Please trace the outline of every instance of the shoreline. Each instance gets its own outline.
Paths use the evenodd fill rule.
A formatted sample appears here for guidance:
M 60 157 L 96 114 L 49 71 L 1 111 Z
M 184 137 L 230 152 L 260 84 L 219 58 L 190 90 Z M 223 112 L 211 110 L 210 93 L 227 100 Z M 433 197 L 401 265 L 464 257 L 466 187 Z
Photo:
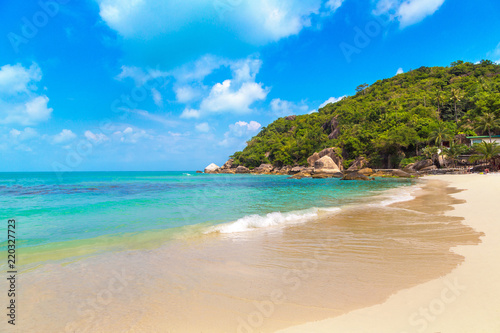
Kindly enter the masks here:
M 463 224 L 469 226 L 478 232 L 484 232 L 481 243 L 475 246 L 461 245 L 452 248 L 453 252 L 465 257 L 465 261 L 450 273 L 444 276 L 393 294 L 383 303 L 353 311 L 337 317 L 290 327 L 276 332 L 286 333 L 305 332 L 393 333 L 434 332 L 446 333 L 493 332 L 500 332 L 500 284 L 500 263 L 497 257 L 500 253 L 500 224 L 495 217 L 497 213 L 498 191 L 500 187 L 500 174 L 483 175 L 475 174 L 471 175 L 451 175 L 425 176 L 424 180 L 440 180 L 446 182 L 448 186 L 463 190 L 451 196 L 465 202 L 454 205 L 454 210 L 446 212 L 447 216 L 464 217 Z

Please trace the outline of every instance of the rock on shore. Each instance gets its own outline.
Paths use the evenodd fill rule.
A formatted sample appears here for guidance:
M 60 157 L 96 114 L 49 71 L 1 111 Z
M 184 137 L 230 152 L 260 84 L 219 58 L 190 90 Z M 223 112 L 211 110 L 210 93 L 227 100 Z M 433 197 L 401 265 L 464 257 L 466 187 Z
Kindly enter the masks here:
M 351 172 L 346 174 L 345 174 L 343 178 L 340 180 L 362 180 L 366 181 L 371 179 L 369 177 L 358 172 Z
M 343 161 L 342 157 L 337 154 L 334 147 L 330 147 L 332 148 L 327 148 L 319 152 L 320 153 L 317 152 L 310 156 L 307 160 L 308 163 L 310 167 L 315 167 L 315 163 L 319 160 L 325 156 L 327 156 L 337 165 L 337 169 L 342 170 L 343 170 Z
M 207 166 L 204 170 L 205 173 L 217 173 L 217 172 L 219 168 L 220 167 L 213 163 L 211 163 L 211 164 Z

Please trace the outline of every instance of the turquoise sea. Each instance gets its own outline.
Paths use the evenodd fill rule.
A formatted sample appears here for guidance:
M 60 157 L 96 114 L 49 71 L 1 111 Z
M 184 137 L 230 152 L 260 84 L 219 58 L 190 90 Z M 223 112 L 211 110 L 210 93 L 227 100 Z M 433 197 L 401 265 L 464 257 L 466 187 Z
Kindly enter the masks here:
M 411 180 L 383 179 L 368 182 L 356 181 L 341 181 L 337 179 L 290 179 L 286 176 L 258 175 L 210 175 L 191 172 L 76 172 L 64 174 L 60 180 L 55 173 L 0 173 L 1 236 L 0 248 L 6 249 L 6 228 L 8 219 L 15 219 L 17 223 L 17 243 L 22 263 L 26 264 L 85 255 L 97 252 L 117 250 L 129 247 L 146 247 L 157 246 L 171 238 L 190 237 L 215 231 L 222 233 L 233 233 L 248 232 L 255 228 L 263 228 L 304 222 L 317 216 L 319 210 L 334 210 L 394 187 L 406 187 L 412 184 Z

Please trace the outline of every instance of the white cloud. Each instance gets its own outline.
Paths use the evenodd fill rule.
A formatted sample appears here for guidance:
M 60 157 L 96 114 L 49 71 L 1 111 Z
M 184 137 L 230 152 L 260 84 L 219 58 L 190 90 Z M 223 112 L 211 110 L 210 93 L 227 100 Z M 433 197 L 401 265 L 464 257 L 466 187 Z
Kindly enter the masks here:
M 399 68 L 398 69 L 396 73 L 396 75 L 401 74 L 405 73 L 404 72 L 404 71 L 401 67 Z
M 198 113 L 190 111 L 191 114 L 198 116 L 209 113 L 222 113 L 227 112 L 239 114 L 251 112 L 250 106 L 255 102 L 264 100 L 269 92 L 269 88 L 264 88 L 262 83 L 255 82 L 257 73 L 259 72 L 261 65 L 261 61 L 257 59 L 248 58 L 239 61 L 231 62 L 229 66 L 232 72 L 232 79 L 225 80 L 221 83 L 217 83 L 213 85 L 208 94 L 201 102 Z M 185 118 L 189 115 L 183 113 Z
M 195 87 L 186 85 L 176 90 L 177 98 L 180 101 L 194 101 L 194 94 L 203 94 L 200 104 L 198 109 L 187 107 L 181 115 L 181 118 L 197 118 L 212 113 L 223 113 L 227 112 L 239 114 L 244 113 L 250 113 L 252 103 L 266 99 L 269 92 L 269 88 L 264 88 L 262 83 L 254 82 L 262 64 L 261 60 L 250 57 L 245 59 L 234 61 L 220 60 L 219 63 L 231 68 L 232 78 L 225 80 L 221 83 L 216 83 L 210 88 L 203 86 L 200 87 L 200 82 L 194 82 Z M 199 77 L 203 75 L 198 75 L 189 76 L 188 72 L 184 72 L 184 77 Z M 201 72 L 200 67 L 195 66 L 196 71 Z M 210 70 L 215 67 L 213 65 Z
M 174 93 L 175 91 L 177 101 L 181 103 L 187 103 L 192 102 L 200 98 L 202 93 L 201 91 L 193 87 L 188 85 L 183 85 L 185 86 L 178 86 L 174 88 Z
M 56 144 L 70 142 L 68 141 L 74 140 L 77 136 L 72 131 L 67 129 L 63 129 L 60 133 L 54 136 L 52 141 Z
M 188 119 L 193 118 L 199 118 L 200 116 L 200 111 L 193 109 L 186 108 L 182 113 L 180 116 L 180 118 Z
M 210 127 L 208 123 L 204 122 L 204 123 L 197 124 L 195 127 L 197 131 L 202 132 L 204 132 L 205 133 L 210 131 Z
M 151 91 L 153 98 L 154 101 L 157 106 L 162 107 L 163 105 L 163 100 L 162 96 L 158 90 L 154 88 L 152 88 Z
M 291 0 L 287 1 L 271 0 L 238 1 L 219 4 L 211 0 L 168 1 L 160 0 L 96 0 L 99 5 L 101 18 L 112 28 L 125 38 L 134 39 L 150 40 L 160 36 L 173 38 L 172 35 L 185 33 L 192 34 L 194 29 L 217 33 L 223 28 L 239 39 L 256 44 L 262 44 L 297 34 L 305 27 L 311 26 L 311 20 L 322 13 L 324 7 L 329 15 L 341 5 L 342 1 L 338 0 L 318 0 Z M 197 25 L 190 24 L 197 21 Z M 230 12 L 225 16 L 226 11 Z
M 31 83 L 41 81 L 42 75 L 40 68 L 36 64 L 32 64 L 29 68 L 24 68 L 21 64 L 11 65 L 8 64 L 0 67 L 0 94 L 15 94 L 21 92 L 27 92 L 30 90 L 36 89 L 36 86 L 28 87 Z
M 12 129 L 9 133 L 11 137 L 20 141 L 23 141 L 31 139 L 37 137 L 38 135 L 37 131 L 35 129 L 28 127 L 27 126 L 24 130 L 20 131 L 16 129 Z
M 36 83 L 40 81 L 42 77 L 41 69 L 34 63 L 28 69 L 19 64 L 14 65 L 5 65 L 0 68 L 0 124 L 17 124 L 25 126 L 32 126 L 49 119 L 53 110 L 47 106 L 49 99 L 46 95 L 37 95 L 35 92 L 37 89 Z
M 157 69 L 153 69 L 149 68 L 145 70 L 141 68 L 133 66 L 122 66 L 121 71 L 116 77 L 117 80 L 123 80 L 127 78 L 133 79 L 137 87 L 144 85 L 148 81 L 156 79 L 160 84 L 164 84 L 165 78 L 170 76 L 171 74 L 168 72 Z
M 255 134 L 261 127 L 261 124 L 255 121 L 246 122 L 244 121 L 239 121 L 234 124 L 229 125 L 229 130 L 224 134 L 224 138 L 219 144 L 223 146 L 239 145 L 244 144 L 245 140 L 249 138 L 250 136 Z
M 249 113 L 254 102 L 265 100 L 270 89 L 255 80 L 263 62 L 253 56 L 238 60 L 229 60 L 207 55 L 195 61 L 184 65 L 168 73 L 160 70 L 150 70 L 146 71 L 140 68 L 124 66 L 117 79 L 133 78 L 137 86 L 150 87 L 150 81 L 159 77 L 165 78 L 169 75 L 176 80 L 173 87 L 177 102 L 187 104 L 180 117 L 188 119 L 201 117 L 213 113 Z M 219 83 L 205 85 L 204 79 L 218 69 L 231 70 L 231 77 Z M 150 90 L 156 105 L 161 106 L 163 102 L 161 87 L 154 86 Z M 129 112 L 134 112 L 152 118 L 145 112 L 138 112 L 138 110 L 125 110 Z
M 401 27 L 405 27 L 419 22 L 426 17 L 435 13 L 440 7 L 444 2 L 444 0 L 409 0 L 402 3 L 398 10 L 398 14 Z
M 230 112 L 237 113 L 246 113 L 250 112 L 250 107 L 254 102 L 265 99 L 268 93 L 268 89 L 263 88 L 262 84 L 253 82 L 245 82 L 238 89 L 232 80 L 226 80 L 221 83 L 218 83 L 213 86 L 208 97 L 203 100 L 201 104 L 201 110 L 216 113 Z
M 230 131 L 234 136 L 241 137 L 250 134 L 254 133 L 260 129 L 261 125 L 261 124 L 255 121 L 251 121 L 248 123 L 244 121 L 239 121 L 234 124 L 229 125 Z
M 303 103 L 299 105 L 289 101 L 279 99 L 281 98 L 277 98 L 272 100 L 270 104 L 272 113 L 276 115 L 281 117 L 291 115 L 296 115 L 308 113 L 310 111 L 308 106 Z
M 94 133 L 89 130 L 86 130 L 84 134 L 85 138 L 86 138 L 90 141 L 94 142 L 95 143 L 101 143 L 110 139 L 104 134 L 102 133 Z
M 441 6 L 445 0 L 378 0 L 373 14 L 380 15 L 388 14 L 400 21 L 400 27 L 403 28 L 412 25 L 421 21 L 427 17 L 435 13 Z
M 49 119 L 53 110 L 47 106 L 49 99 L 45 95 L 36 97 L 35 97 L 24 102 L 12 103 L 6 103 L 0 100 L 0 124 L 18 124 L 26 126 L 32 126 Z
M 201 57 L 195 61 L 185 64 L 182 66 L 173 70 L 172 74 L 176 79 L 177 81 L 182 83 L 198 81 L 202 81 L 209 75 L 222 66 L 228 65 L 230 62 L 224 59 L 208 54 Z
M 145 130 L 139 129 L 134 129 L 131 127 L 127 127 L 122 131 L 117 131 L 113 133 L 113 136 L 121 142 L 126 143 L 130 143 L 134 144 L 138 142 L 142 139 L 152 139 L 153 137 L 152 135 L 148 134 Z
M 260 70 L 262 63 L 261 59 L 247 58 L 231 63 L 230 67 L 233 73 L 233 80 L 236 82 L 242 82 L 255 81 L 257 75 Z
M 403 0 L 375 0 L 376 3 L 374 11 L 372 12 L 376 15 L 381 15 L 391 13 L 395 11 L 399 6 L 402 1 Z
M 327 105 L 331 103 L 336 103 L 341 100 L 345 98 L 346 98 L 345 94 L 344 96 L 338 97 L 331 97 L 324 102 L 318 107 L 321 108 L 322 108 Z
M 342 4 L 344 0 L 328 0 L 325 5 L 331 12 L 335 12 Z
M 16 138 L 22 133 L 19 130 L 13 129 L 9 132 L 12 137 Z
M 313 16 L 319 14 L 323 1 L 315 0 L 293 0 L 289 1 L 267 0 L 256 0 L 244 2 L 246 8 L 243 8 L 230 18 L 230 22 L 241 37 L 251 42 L 260 44 L 272 41 L 276 41 L 289 36 L 298 34 L 303 28 L 310 27 Z

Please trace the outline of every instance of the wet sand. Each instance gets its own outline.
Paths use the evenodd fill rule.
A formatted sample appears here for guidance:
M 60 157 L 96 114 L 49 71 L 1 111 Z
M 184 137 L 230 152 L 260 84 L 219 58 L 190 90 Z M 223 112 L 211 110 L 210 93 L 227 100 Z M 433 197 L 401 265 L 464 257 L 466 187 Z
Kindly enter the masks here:
M 464 256 L 465 260 L 461 265 L 445 276 L 394 294 L 384 303 L 354 311 L 338 317 L 297 326 L 279 331 L 289 333 L 299 332 L 402 333 L 424 332 L 457 333 L 495 333 L 500 331 L 500 220 L 499 216 L 500 202 L 500 174 L 488 175 L 450 175 L 425 177 L 429 181 L 444 181 L 453 187 L 464 190 L 453 194 L 454 200 L 462 201 L 445 215 L 452 217 L 464 217 L 463 223 L 484 234 L 481 244 L 474 246 L 458 246 L 452 249 L 454 253 Z
M 354 332 L 349 325 L 336 329 L 326 318 L 342 318 L 385 301 L 396 292 L 444 277 L 465 261 L 462 252 L 452 251 L 457 245 L 464 245 L 463 249 L 478 247 L 482 234 L 465 224 L 461 217 L 447 214 L 464 200 L 453 198 L 463 194 L 439 181 L 429 181 L 416 191 L 414 200 L 385 206 L 372 200 L 349 206 L 306 223 L 278 228 L 266 228 L 249 232 L 224 235 L 215 233 L 179 241 L 172 241 L 159 248 L 109 253 L 69 263 L 54 262 L 22 274 L 19 283 L 19 317 L 15 332 L 272 332 L 309 322 L 316 322 L 290 329 L 295 332 Z

